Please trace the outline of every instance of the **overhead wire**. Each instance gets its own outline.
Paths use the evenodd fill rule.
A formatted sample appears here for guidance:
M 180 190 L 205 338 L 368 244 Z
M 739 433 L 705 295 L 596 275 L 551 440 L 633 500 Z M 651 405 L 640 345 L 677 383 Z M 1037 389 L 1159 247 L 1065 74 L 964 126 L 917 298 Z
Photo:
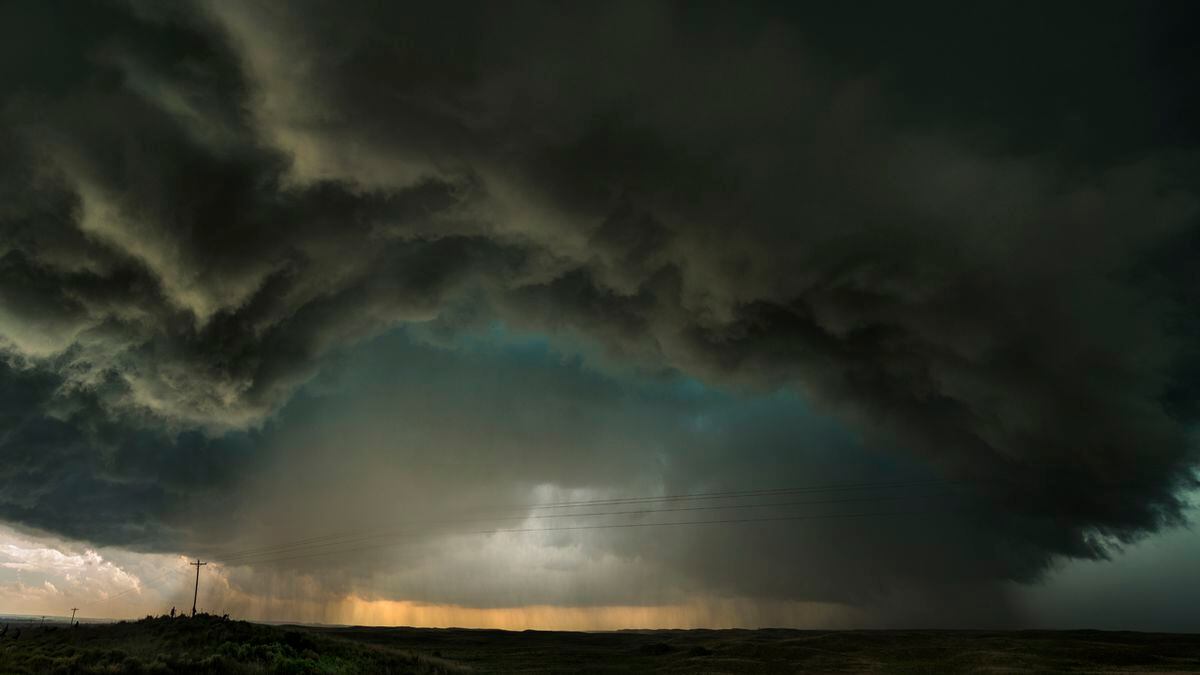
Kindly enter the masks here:
M 508 512 L 515 512 L 517 508 L 526 510 L 522 515 L 487 516 L 471 518 L 424 520 L 422 524 L 445 524 L 558 517 L 592 517 L 680 510 L 686 509 L 652 509 L 624 512 L 541 514 L 528 514 L 529 510 L 572 508 L 592 505 L 599 506 L 635 505 L 668 502 L 708 501 L 740 498 L 748 499 L 795 494 L 913 488 L 945 485 L 954 482 L 943 480 L 925 480 L 921 481 L 884 481 L 805 486 L 762 490 L 748 490 L 585 500 L 544 504 L 529 504 L 518 507 L 509 507 Z M 225 561 L 294 549 L 337 545 L 390 535 L 397 532 L 398 528 L 359 529 L 333 533 L 235 551 L 212 551 L 209 556 Z M 728 508 L 760 508 L 764 505 L 728 505 L 709 507 L 693 507 L 689 510 L 716 510 Z M 861 498 L 862 501 L 881 501 L 885 498 Z M 791 506 L 802 504 L 797 502 L 777 506 Z M 832 499 L 815 503 L 835 503 Z
M 135 592 L 139 592 L 145 588 L 150 587 L 163 579 L 168 577 L 171 573 L 190 573 L 189 569 L 182 569 L 168 568 L 158 574 L 153 576 L 148 580 L 140 579 L 138 585 L 117 594 L 78 605 L 80 610 L 92 607 L 96 605 L 109 602 L 128 595 Z
M 956 481 L 940 480 L 884 481 L 798 486 L 779 488 L 579 500 L 523 505 L 509 510 L 525 509 L 523 514 L 418 521 L 417 526 L 512 520 L 536 520 L 638 516 L 669 513 L 800 507 L 804 506 L 939 498 L 954 496 L 951 492 L 936 494 L 894 494 L 831 499 L 694 505 L 696 503 L 741 499 L 751 500 L 811 493 L 832 493 L 877 490 L 899 490 L 950 485 Z M 427 534 L 428 530 L 379 528 L 328 534 L 210 556 L 226 566 L 265 565 L 326 556 L 382 549 L 398 545 L 400 539 Z M 597 523 L 531 527 L 499 528 L 452 532 L 456 535 L 494 535 L 576 531 L 786 522 L 819 520 L 883 518 L 935 514 L 939 512 L 927 511 L 885 511 L 850 513 L 802 514 L 757 517 L 641 522 Z M 172 573 L 191 573 L 186 569 L 168 569 L 134 587 L 115 595 L 82 604 L 81 609 L 107 603 L 154 585 Z M 589 512 L 535 513 L 543 510 L 614 506 L 653 506 L 662 507 Z M 380 538 L 387 541 L 369 543 Z
M 535 514 L 522 516 L 490 517 L 424 521 L 418 525 L 454 524 L 506 520 L 533 520 L 642 515 L 665 513 L 773 508 L 787 508 L 801 506 L 854 503 L 894 501 L 905 499 L 930 499 L 952 496 L 951 494 L 932 494 L 928 495 L 897 495 L 840 499 L 758 503 L 750 504 L 696 506 L 562 514 Z M 343 545 L 400 535 L 420 534 L 411 530 L 394 529 L 388 531 L 353 537 L 347 537 L 334 541 L 286 545 L 266 551 L 260 549 L 236 555 L 227 555 L 220 558 L 223 563 L 236 564 L 264 555 Z
M 584 518 L 613 516 L 618 517 L 662 513 L 770 508 L 784 508 L 813 505 L 893 501 L 905 499 L 927 499 L 953 496 L 953 493 L 935 494 L 873 496 L 839 499 L 691 506 L 580 513 L 527 514 L 516 516 L 491 516 L 468 518 L 426 520 L 409 524 L 417 526 L 510 520 L 532 520 L 556 518 Z M 372 530 L 361 530 L 338 534 L 332 534 L 220 554 L 209 554 L 224 564 L 235 565 L 257 564 L 275 556 L 310 553 L 324 554 L 356 550 L 347 546 L 384 538 L 412 536 L 423 532 L 407 527 Z M 781 495 L 802 491 L 833 491 L 907 487 L 921 487 L 947 483 L 951 481 L 920 481 L 907 483 L 883 482 L 783 488 L 774 490 L 734 491 L 669 496 L 671 500 L 687 502 L 734 495 L 751 498 Z M 652 503 L 665 498 L 656 496 L 649 498 L 632 498 L 619 502 L 636 505 Z M 613 500 L 581 500 L 568 505 L 575 506 L 590 504 L 605 505 Z M 511 531 L 537 531 L 527 529 Z M 566 506 L 566 502 L 555 506 Z
M 793 521 L 866 518 L 875 517 L 894 517 L 918 515 L 936 515 L 938 511 L 910 511 L 906 512 L 878 512 L 784 516 L 756 518 L 717 519 L 694 521 L 680 521 L 645 523 L 624 523 L 550 527 L 546 528 L 512 528 L 471 531 L 457 533 L 461 535 L 484 535 L 518 533 L 552 532 L 609 529 L 642 528 L 668 526 L 682 526 L 759 523 Z M 307 553 L 296 555 L 263 559 L 243 564 L 253 564 L 258 565 L 295 560 L 342 553 L 352 553 L 385 548 L 397 545 L 397 541 L 346 549 Z
M 889 489 L 943 484 L 955 482 L 943 479 L 930 479 L 918 481 L 891 481 L 867 483 L 849 483 L 752 490 L 697 493 L 687 493 L 670 495 L 584 500 L 530 505 L 526 508 L 535 509 L 566 508 L 589 505 L 610 505 L 630 503 L 655 502 L 685 500 L 709 500 L 767 496 L 812 492 L 833 492 L 872 489 Z

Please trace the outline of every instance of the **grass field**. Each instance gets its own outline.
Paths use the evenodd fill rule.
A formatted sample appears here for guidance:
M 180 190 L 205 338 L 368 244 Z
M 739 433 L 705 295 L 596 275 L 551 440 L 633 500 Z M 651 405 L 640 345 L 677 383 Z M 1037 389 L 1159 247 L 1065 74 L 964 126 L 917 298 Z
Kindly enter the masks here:
M 716 673 L 1167 673 L 1200 672 L 1200 635 L 1081 631 L 986 632 L 982 631 L 836 631 L 748 630 L 630 631 L 595 633 L 394 628 L 271 626 L 204 616 L 193 619 L 158 618 L 114 624 L 77 626 L 24 626 L 18 640 L 11 633 L 0 639 L 0 673 L 637 673 L 641 672 Z
M 0 642 L 0 673 L 221 673 L 242 674 L 275 673 L 433 673 L 453 672 L 417 655 L 394 648 L 363 644 L 302 629 L 290 629 L 202 615 L 192 618 L 153 618 L 113 624 L 21 626 L 21 635 L 14 639 L 15 625 Z

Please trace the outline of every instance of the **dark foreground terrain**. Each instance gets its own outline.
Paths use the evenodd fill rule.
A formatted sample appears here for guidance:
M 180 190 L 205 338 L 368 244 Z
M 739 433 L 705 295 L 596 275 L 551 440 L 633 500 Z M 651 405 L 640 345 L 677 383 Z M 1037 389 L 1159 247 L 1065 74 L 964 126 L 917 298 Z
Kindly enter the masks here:
M 577 672 L 782 673 L 1167 673 L 1200 672 L 1200 635 L 1080 631 L 987 632 L 983 631 L 825 631 L 755 630 L 629 631 L 602 633 L 393 628 L 270 626 L 203 616 L 192 619 L 160 618 L 106 625 L 25 627 L 17 640 L 12 631 L 0 639 L 0 673 L 573 673 Z

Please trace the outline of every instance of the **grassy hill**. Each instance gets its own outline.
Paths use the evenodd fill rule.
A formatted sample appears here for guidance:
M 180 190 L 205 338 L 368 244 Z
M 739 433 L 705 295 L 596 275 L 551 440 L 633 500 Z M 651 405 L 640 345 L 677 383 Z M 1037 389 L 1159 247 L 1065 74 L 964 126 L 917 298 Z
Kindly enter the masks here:
M 197 674 L 318 673 L 442 673 L 450 671 L 430 659 L 385 646 L 361 644 L 296 628 L 292 629 L 230 620 L 208 615 L 199 615 L 193 618 L 151 618 L 114 624 L 23 626 L 18 638 L 16 625 L 0 641 L 0 673 L 193 673 Z
M 1086 631 L 850 631 L 726 630 L 628 631 L 598 633 L 397 628 L 268 626 L 204 615 L 193 618 L 153 618 L 107 625 L 24 627 L 18 640 L 11 633 L 0 639 L 0 673 L 645 673 L 1009 673 L 1200 673 L 1200 635 Z

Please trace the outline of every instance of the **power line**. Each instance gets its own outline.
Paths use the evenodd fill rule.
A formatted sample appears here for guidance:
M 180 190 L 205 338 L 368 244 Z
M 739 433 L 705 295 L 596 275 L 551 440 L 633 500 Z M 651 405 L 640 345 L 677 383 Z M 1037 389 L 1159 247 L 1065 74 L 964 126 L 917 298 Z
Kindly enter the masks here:
M 153 576 L 148 580 L 141 580 L 139 585 L 112 596 L 95 600 L 89 603 L 83 603 L 80 609 L 91 607 L 99 604 L 108 602 L 138 591 L 142 590 L 143 587 L 148 587 L 172 573 L 183 573 L 189 571 L 183 569 L 169 568 L 158 574 Z
M 893 501 L 904 499 L 928 499 L 952 496 L 948 494 L 928 495 L 899 495 L 822 500 L 813 500 L 726 505 L 691 506 L 582 513 L 554 514 L 539 514 L 522 516 L 435 520 L 415 524 L 420 525 L 483 522 L 502 520 L 527 520 L 642 515 L 661 513 L 705 511 L 721 511 L 738 509 L 779 508 L 814 505 Z M 222 557 L 221 562 L 237 564 L 256 557 L 350 544 L 392 536 L 403 536 L 419 534 L 410 530 L 394 529 L 377 533 L 358 536 L 346 535 L 334 541 L 301 543 L 277 546 L 266 550 L 258 549 Z
M 400 533 L 409 534 L 409 531 L 394 528 L 385 530 L 356 530 L 341 534 L 334 534 L 308 538 L 292 542 L 231 552 L 219 557 L 226 562 L 234 562 L 251 557 L 331 546 L 338 546 Z M 474 522 L 512 519 L 519 520 L 550 517 L 588 517 L 612 515 L 630 515 L 635 511 L 576 514 L 525 515 L 513 517 L 489 517 L 469 519 L 457 519 L 434 521 L 425 521 L 426 524 L 441 523 Z M 770 505 L 738 505 L 714 506 L 712 507 L 694 507 L 670 509 L 650 509 L 637 511 L 641 513 L 662 512 L 681 510 L 718 510 L 728 508 L 757 508 Z M 862 501 L 883 501 L 890 498 L 877 497 L 840 500 L 823 500 L 828 503 Z M 865 489 L 867 485 L 875 487 L 882 484 L 855 484 L 854 489 Z M 905 487 L 931 484 L 933 482 L 904 483 Z M 902 484 L 891 482 L 882 485 L 897 487 Z M 850 486 L 840 485 L 832 487 L 839 490 Z M 747 495 L 748 491 L 738 491 L 737 495 Z M 715 493 L 706 493 L 703 497 L 712 497 Z M 811 490 L 813 487 L 805 487 L 800 490 Z M 775 489 L 774 495 L 784 491 Z M 907 498 L 910 496 L 898 496 L 895 498 Z M 781 507 L 785 504 L 774 504 Z
M 894 495 L 890 496 L 824 500 L 813 500 L 782 502 L 770 502 L 754 504 L 740 504 L 728 505 L 679 507 L 584 513 L 550 514 L 545 514 L 514 517 L 505 519 L 541 519 L 610 516 L 649 514 L 656 513 L 739 509 L 752 508 L 790 507 L 806 505 L 814 505 L 890 501 L 902 499 L 920 499 L 950 496 L 949 494 L 935 494 L 931 495 Z
M 953 493 L 916 495 L 904 494 L 865 496 L 830 499 L 698 505 L 694 503 L 740 499 L 753 500 L 798 494 L 851 492 L 873 490 L 898 490 L 951 484 L 957 481 L 926 480 L 922 481 L 884 481 L 801 486 L 781 488 L 581 500 L 525 505 L 526 513 L 520 515 L 415 521 L 416 526 L 424 525 L 512 520 L 542 520 L 570 518 L 618 517 L 666 513 L 778 508 L 833 504 L 894 501 L 906 499 L 931 499 L 953 496 Z M 397 545 L 396 540 L 348 547 L 381 538 L 397 539 L 425 534 L 425 530 L 391 530 L 362 530 L 334 533 L 273 545 L 230 552 L 217 558 L 223 563 L 233 565 L 259 565 L 386 548 Z M 936 511 L 881 511 L 875 512 L 792 515 L 651 522 L 601 523 L 539 527 L 500 528 L 458 532 L 449 534 L 474 535 L 522 534 L 527 533 L 765 523 L 817 520 L 885 518 L 934 514 Z M 664 507 L 563 513 L 527 513 L 545 509 L 569 509 L 590 506 L 645 506 L 662 505 Z M 196 568 L 193 603 L 193 617 L 196 612 L 200 567 L 210 563 L 198 559 L 187 564 Z M 116 595 L 82 605 L 86 607 L 113 600 L 142 589 L 135 587 Z M 147 587 L 171 573 L 184 570 L 170 569 L 143 582 L 141 587 Z
M 567 508 L 581 506 L 604 505 L 650 502 L 730 499 L 748 497 L 772 496 L 812 492 L 834 492 L 873 489 L 895 489 L 952 483 L 956 482 L 942 479 L 933 479 L 921 481 L 895 481 L 868 483 L 852 483 L 740 491 L 732 491 L 618 498 L 613 498 L 573 501 L 530 505 L 525 508 L 536 509 Z
M 193 607 L 191 615 L 194 617 L 196 613 L 196 605 L 198 594 L 198 586 L 200 567 L 208 564 L 207 562 L 203 562 L 197 558 L 197 560 L 188 564 L 196 567 L 196 577 L 194 591 Z
M 555 509 L 588 506 L 606 506 L 647 504 L 663 502 L 722 500 L 743 498 L 747 499 L 808 493 L 857 491 L 885 489 L 889 490 L 950 484 L 956 481 L 934 479 L 918 481 L 885 481 L 815 485 L 769 489 L 732 491 L 585 500 L 508 507 L 512 511 L 522 509 L 526 510 Z M 290 549 L 339 544 L 387 535 L 396 529 L 357 529 L 311 537 L 221 554 L 217 552 L 211 555 L 226 561 L 246 556 L 279 552 Z M 594 514 L 566 514 L 551 516 L 526 515 L 517 516 L 497 516 L 468 519 L 425 521 L 435 523 L 463 522 L 550 517 L 590 517 L 594 515 L 621 515 L 612 513 Z
M 831 519 L 845 519 L 879 517 L 894 517 L 914 515 L 934 515 L 937 511 L 909 511 L 907 512 L 884 512 L 783 516 L 759 518 L 718 519 L 694 521 L 681 521 L 646 523 L 597 524 L 576 526 L 563 526 L 544 528 L 516 528 L 483 530 L 457 533 L 461 535 L 480 535 L 611 529 L 728 524 L 738 524 Z M 236 564 L 241 565 L 250 564 L 259 565 L 343 553 L 350 553 L 385 548 L 397 545 L 397 541 L 366 546 L 309 553 L 291 556 L 242 561 Z M 418 533 L 406 533 L 398 536 L 411 536 Z

